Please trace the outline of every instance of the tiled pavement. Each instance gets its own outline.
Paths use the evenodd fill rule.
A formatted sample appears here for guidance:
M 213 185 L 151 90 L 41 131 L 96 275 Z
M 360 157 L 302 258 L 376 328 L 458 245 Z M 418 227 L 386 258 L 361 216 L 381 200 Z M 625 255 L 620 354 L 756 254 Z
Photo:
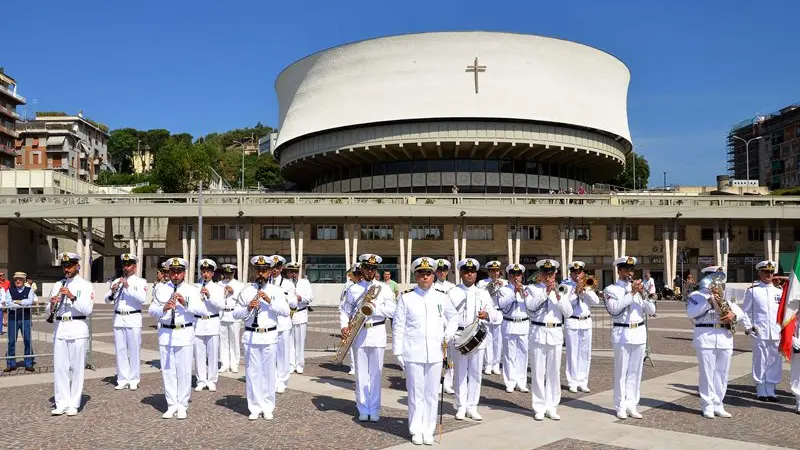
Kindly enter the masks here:
M 143 380 L 139 391 L 113 391 L 114 364 L 110 314 L 107 306 L 97 306 L 93 329 L 95 335 L 93 359 L 99 370 L 86 372 L 84 409 L 76 418 L 48 416 L 52 394 L 52 375 L 48 373 L 11 375 L 0 378 L 0 406 L 14 414 L 0 414 L 0 430 L 37 430 L 3 433 L 2 447 L 47 448 L 141 448 L 162 445 L 184 448 L 364 448 L 411 447 L 407 434 L 405 379 L 387 348 L 383 387 L 383 418 L 379 424 L 361 424 L 354 420 L 353 377 L 329 362 L 333 354 L 317 350 L 331 350 L 337 341 L 338 313 L 320 307 L 312 314 L 307 343 L 308 355 L 305 374 L 292 376 L 287 394 L 280 395 L 274 421 L 247 422 L 243 378 L 224 373 L 217 392 L 193 393 L 188 421 L 163 421 L 159 414 L 165 407 L 158 370 L 143 366 Z M 734 419 L 703 420 L 697 410 L 696 383 L 697 373 L 691 341 L 691 330 L 681 303 L 660 302 L 659 316 L 651 320 L 650 340 L 655 366 L 645 364 L 642 401 L 643 421 L 618 421 L 611 413 L 611 375 L 614 365 L 607 350 L 598 349 L 593 357 L 590 394 L 572 394 L 562 390 L 561 422 L 534 422 L 530 415 L 530 394 L 506 393 L 500 375 L 485 376 L 482 391 L 482 423 L 452 420 L 452 396 L 445 395 L 443 448 L 588 449 L 649 448 L 768 448 L 767 444 L 793 447 L 795 415 L 791 413 L 791 401 L 786 380 L 782 385 L 781 405 L 755 403 L 749 376 L 749 352 L 734 357 L 728 400 Z M 142 361 L 149 361 L 157 352 L 154 320 L 147 318 L 143 341 Z M 50 328 L 43 323 L 35 325 L 40 334 L 34 348 L 49 352 Z M 749 350 L 749 337 L 737 336 L 737 349 Z M 50 360 L 40 356 L 37 368 L 46 372 Z M 598 342 L 605 346 L 605 331 L 599 331 Z

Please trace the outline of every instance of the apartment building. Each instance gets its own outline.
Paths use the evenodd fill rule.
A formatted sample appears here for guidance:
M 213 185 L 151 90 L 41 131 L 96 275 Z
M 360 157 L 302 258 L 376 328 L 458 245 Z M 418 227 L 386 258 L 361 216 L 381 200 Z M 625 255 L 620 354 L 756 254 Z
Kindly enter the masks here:
M 0 168 L 13 168 L 17 151 L 14 144 L 17 137 L 16 122 L 19 118 L 19 114 L 15 111 L 18 105 L 25 105 L 26 99 L 17 93 L 17 85 L 15 80 L 4 72 L 3 68 L 0 68 Z

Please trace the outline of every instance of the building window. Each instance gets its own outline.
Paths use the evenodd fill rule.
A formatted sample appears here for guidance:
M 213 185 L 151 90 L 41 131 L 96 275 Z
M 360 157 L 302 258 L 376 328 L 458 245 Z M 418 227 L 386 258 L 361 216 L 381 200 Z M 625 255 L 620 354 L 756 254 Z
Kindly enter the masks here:
M 520 225 L 519 230 L 521 240 L 533 240 L 538 241 L 542 239 L 541 234 L 541 227 L 537 225 Z M 516 238 L 516 225 L 511 225 L 510 230 L 512 233 L 512 238 Z
M 237 227 L 234 225 L 211 225 L 211 240 L 235 240 L 237 233 Z
M 261 228 L 261 240 L 289 240 L 291 237 L 291 225 L 263 225 Z
M 574 228 L 575 234 L 575 240 L 584 240 L 586 241 L 591 240 L 591 230 L 590 226 L 579 226 Z
M 361 239 L 366 240 L 393 240 L 393 225 L 362 225 L 360 235 Z
M 179 239 L 183 240 L 184 239 L 190 239 L 192 234 L 194 231 L 194 225 L 181 225 L 179 228 Z
M 409 231 L 409 238 L 416 240 L 443 240 L 444 236 L 443 229 L 443 225 L 413 225 Z
M 466 231 L 467 239 L 472 240 L 493 240 L 493 229 L 492 225 L 467 225 Z
M 638 226 L 634 225 L 625 225 L 624 229 L 626 241 L 639 241 L 638 230 Z M 614 226 L 610 225 L 607 228 L 607 240 L 613 240 L 613 232 Z M 619 231 L 618 238 L 621 240 L 623 237 L 623 227 L 619 227 Z
M 666 230 L 669 234 L 669 238 L 672 239 L 672 236 L 675 229 L 674 225 L 667 225 L 666 227 L 663 225 L 654 225 L 654 241 L 657 242 L 663 241 L 663 232 Z M 677 228 L 679 241 L 686 241 L 686 227 L 682 225 Z M 712 234 L 713 236 L 713 229 Z
M 325 224 L 321 224 L 316 226 L 316 234 L 314 239 L 319 240 L 335 240 L 339 239 L 338 231 L 339 229 L 338 225 Z
M 747 233 L 748 237 L 748 241 L 764 241 L 764 229 L 760 227 L 756 227 L 748 226 Z

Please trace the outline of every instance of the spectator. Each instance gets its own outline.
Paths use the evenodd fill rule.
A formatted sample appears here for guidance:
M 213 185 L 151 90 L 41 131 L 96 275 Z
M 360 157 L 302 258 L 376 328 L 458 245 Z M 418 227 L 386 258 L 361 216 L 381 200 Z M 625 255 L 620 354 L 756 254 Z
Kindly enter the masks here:
M 34 294 L 38 294 L 38 285 L 33 281 L 31 276 L 27 275 L 25 283 L 25 286 L 31 288 Z
M 581 185 L 578 189 L 578 194 L 580 195 L 584 195 L 586 194 L 586 190 L 585 190 L 584 186 Z
M 10 281 L 6 279 L 5 270 L 0 269 L 0 301 L 4 299 L 10 289 Z M 4 326 L 7 326 L 7 317 L 5 314 L 5 309 L 0 309 L 0 335 L 4 335 Z
M 24 347 L 24 365 L 26 371 L 33 372 L 34 363 L 31 337 L 31 311 L 30 306 L 34 303 L 36 298 L 32 288 L 25 285 L 26 276 L 25 272 L 15 272 L 14 277 L 14 288 L 4 292 L 3 306 L 9 309 L 9 334 L 7 356 L 7 366 L 3 372 L 11 372 L 16 370 L 16 342 L 18 334 L 22 332 Z
M 399 287 L 397 283 L 393 280 L 391 278 L 391 273 L 388 269 L 383 272 L 383 282 L 391 287 L 392 290 L 396 298 L 399 292 Z

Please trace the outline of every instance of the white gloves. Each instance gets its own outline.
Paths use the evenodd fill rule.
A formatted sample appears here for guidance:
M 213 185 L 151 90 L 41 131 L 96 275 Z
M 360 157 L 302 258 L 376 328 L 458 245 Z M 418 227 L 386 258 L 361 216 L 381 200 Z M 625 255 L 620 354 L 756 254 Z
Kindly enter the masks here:
M 401 368 L 401 370 L 405 371 L 405 365 L 404 360 L 402 355 L 397 355 L 396 358 Z

